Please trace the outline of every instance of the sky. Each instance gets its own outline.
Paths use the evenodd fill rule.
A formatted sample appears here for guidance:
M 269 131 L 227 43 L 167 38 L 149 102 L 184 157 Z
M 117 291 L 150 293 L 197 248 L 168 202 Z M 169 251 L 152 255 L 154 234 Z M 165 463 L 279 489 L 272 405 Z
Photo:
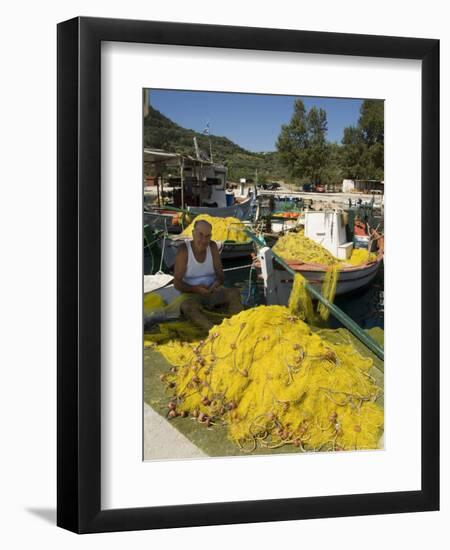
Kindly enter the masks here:
M 210 134 L 218 136 L 224 136 L 251 152 L 267 152 L 276 150 L 276 141 L 281 129 L 281 125 L 289 123 L 293 113 L 294 100 L 299 97 L 303 100 L 307 111 L 313 106 L 324 109 L 327 114 L 328 128 L 327 137 L 328 141 L 341 142 L 344 127 L 357 125 L 362 99 L 343 99 L 291 96 L 247 94 L 236 93 L 159 90 L 152 89 L 149 94 L 151 106 L 181 126 L 202 133 L 209 122 Z

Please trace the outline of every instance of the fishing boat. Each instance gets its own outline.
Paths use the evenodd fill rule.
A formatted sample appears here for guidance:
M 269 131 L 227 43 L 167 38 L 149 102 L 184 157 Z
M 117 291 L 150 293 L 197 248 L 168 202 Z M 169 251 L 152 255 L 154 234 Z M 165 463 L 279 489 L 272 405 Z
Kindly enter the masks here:
M 358 266 L 343 265 L 339 271 L 339 276 L 336 289 L 336 295 L 346 294 L 363 288 L 369 285 L 375 278 L 383 260 L 383 256 L 380 252 L 374 261 Z M 330 266 L 310 263 L 297 263 L 290 261 L 286 261 L 286 264 L 293 270 L 304 276 L 308 283 L 320 291 L 326 273 Z M 287 305 L 294 278 L 281 267 L 276 266 L 273 270 L 272 284 L 276 285 L 279 300 L 277 303 Z M 264 260 L 268 261 L 269 257 Z
M 226 241 L 216 241 L 220 254 L 221 260 L 234 260 L 251 256 L 254 252 L 254 243 L 250 240 L 244 242 Z M 161 249 L 163 256 L 165 265 L 171 270 L 174 265 L 176 255 L 179 247 L 192 237 L 182 235 L 169 235 L 165 240 L 161 239 L 157 242 Z
M 150 224 L 144 223 L 144 263 L 145 273 L 150 274 L 162 269 L 169 270 L 173 270 L 176 255 L 180 246 L 188 240 L 192 240 L 191 236 L 183 233 L 179 234 L 169 234 L 166 228 L 157 230 Z M 227 240 L 222 240 L 214 239 L 218 247 L 220 255 L 222 261 L 231 260 L 238 260 L 242 258 L 249 258 L 254 255 L 255 247 L 251 239 L 243 241 Z
M 200 207 L 188 206 L 187 208 L 188 212 L 195 215 L 202 214 L 207 214 L 216 217 L 234 217 L 242 221 L 249 220 L 253 206 L 253 200 L 251 196 L 241 202 L 237 202 L 229 206 L 222 207 L 216 206 L 211 207 L 207 206 Z
M 365 263 L 356 266 L 345 262 L 350 258 L 353 248 L 353 242 L 347 242 L 344 215 L 342 211 L 335 210 L 330 212 L 317 212 L 309 211 L 305 213 L 305 236 L 320 244 L 335 257 L 341 260 L 336 290 L 336 295 L 346 294 L 363 288 L 369 285 L 374 279 L 383 262 L 384 246 L 382 235 L 372 235 L 372 241 L 377 247 L 376 256 Z M 273 261 L 274 255 L 269 247 L 262 247 L 259 251 L 257 256 L 267 296 L 271 296 L 272 303 L 287 305 L 293 282 L 293 275 L 287 272 L 281 263 Z M 293 271 L 299 273 L 314 287 L 319 291 L 330 266 L 324 264 L 284 259 L 282 263 Z M 370 248 L 371 243 L 367 243 Z
M 165 208 L 164 207 L 160 208 L 154 207 L 147 209 L 144 206 L 144 224 L 150 227 L 155 231 L 165 231 L 172 234 L 177 234 L 182 232 L 185 227 L 189 222 L 185 214 L 177 209 Z
M 168 232 L 179 233 L 183 223 L 183 217 L 186 213 L 194 216 L 198 214 L 206 214 L 219 217 L 235 217 L 241 220 L 249 219 L 252 209 L 254 200 L 253 196 L 238 200 L 231 194 L 227 193 L 226 186 L 227 167 L 212 162 L 210 159 L 204 158 L 196 147 L 197 157 L 162 150 L 144 148 L 144 164 L 153 175 L 147 178 L 147 185 L 144 191 L 145 202 L 144 211 L 144 222 L 156 229 L 166 228 Z
M 271 231 L 274 233 L 279 233 L 287 231 L 295 228 L 301 225 L 304 225 L 305 220 L 305 216 L 303 212 L 297 210 L 293 211 L 285 210 L 287 211 L 276 211 L 271 215 L 270 220 Z
M 181 293 L 175 289 L 173 282 L 173 276 L 163 273 L 157 273 L 152 275 L 144 275 L 144 330 L 150 329 L 154 325 L 158 323 L 174 320 L 180 318 L 180 313 L 179 308 L 161 308 L 149 311 L 145 311 L 145 295 L 152 294 L 159 296 L 163 300 L 165 304 L 169 304 L 175 300 Z
M 151 292 L 154 292 L 160 295 L 166 302 L 170 301 L 177 296 L 177 291 L 174 289 L 173 282 L 174 277 L 172 275 L 160 272 L 159 273 L 148 275 L 144 275 L 144 294 L 147 294 Z

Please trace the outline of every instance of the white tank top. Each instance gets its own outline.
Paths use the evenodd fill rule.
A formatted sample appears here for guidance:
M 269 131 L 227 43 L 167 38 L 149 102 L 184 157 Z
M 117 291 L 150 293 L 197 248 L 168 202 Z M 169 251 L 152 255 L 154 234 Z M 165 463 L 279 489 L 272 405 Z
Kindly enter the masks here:
M 192 286 L 199 285 L 204 285 L 209 286 L 214 282 L 216 278 L 210 246 L 208 246 L 205 261 L 203 262 L 198 262 L 195 257 L 191 245 L 192 241 L 186 241 L 188 256 L 187 267 L 186 272 L 183 278 L 184 282 Z

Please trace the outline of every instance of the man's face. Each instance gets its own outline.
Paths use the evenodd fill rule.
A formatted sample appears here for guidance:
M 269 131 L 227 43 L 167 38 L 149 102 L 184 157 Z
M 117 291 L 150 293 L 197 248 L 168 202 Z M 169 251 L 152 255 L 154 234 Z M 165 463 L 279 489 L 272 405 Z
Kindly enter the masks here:
M 196 248 L 200 251 L 205 251 L 208 247 L 210 243 L 212 231 L 211 227 L 208 223 L 202 222 L 198 222 L 193 231 L 193 240 Z

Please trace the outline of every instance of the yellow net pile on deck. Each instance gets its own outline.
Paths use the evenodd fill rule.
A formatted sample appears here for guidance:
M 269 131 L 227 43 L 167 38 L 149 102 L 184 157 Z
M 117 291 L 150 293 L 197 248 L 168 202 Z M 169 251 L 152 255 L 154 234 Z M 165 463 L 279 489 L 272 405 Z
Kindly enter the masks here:
M 369 372 L 372 366 L 372 359 L 363 358 L 350 344 L 335 345 L 327 342 L 309 329 L 307 325 L 283 306 L 261 306 L 240 313 L 212 328 L 206 339 L 194 344 L 172 342 L 157 347 L 172 366 L 171 371 L 161 377 L 172 396 L 168 405 L 170 418 L 178 416 L 189 416 L 206 426 L 223 423 L 227 426 L 229 438 L 243 450 L 250 452 L 259 446 L 274 449 L 290 443 L 302 450 L 344 450 L 377 448 L 383 425 L 383 410 L 376 402 L 382 391 Z
M 346 260 L 340 260 L 335 257 L 327 250 L 322 246 L 304 235 L 303 231 L 297 232 L 289 232 L 279 238 L 272 250 L 285 260 L 295 260 L 304 263 L 315 263 L 330 266 L 336 264 L 349 264 L 355 266 L 361 265 L 376 260 L 376 254 L 370 252 L 366 249 L 353 249 L 351 257 Z
M 210 216 L 206 214 L 202 214 L 195 217 L 194 223 L 192 223 L 183 231 L 182 235 L 187 236 L 192 236 L 193 227 L 195 222 L 201 220 L 207 221 L 212 227 L 212 240 L 219 241 L 226 241 L 224 240 L 239 242 L 247 242 L 249 239 L 243 230 L 245 227 L 243 223 L 239 219 L 232 217 L 223 218 Z
M 376 254 L 367 250 L 369 249 L 361 248 L 354 248 L 350 258 L 342 262 L 346 264 L 351 264 L 349 265 L 357 266 L 372 262 L 376 260 Z
M 280 237 L 274 246 L 273 251 L 285 260 L 297 260 L 304 263 L 317 263 L 325 265 L 332 265 L 338 262 L 336 258 L 322 246 L 311 239 L 305 237 L 303 231 L 298 232 L 289 232 Z

